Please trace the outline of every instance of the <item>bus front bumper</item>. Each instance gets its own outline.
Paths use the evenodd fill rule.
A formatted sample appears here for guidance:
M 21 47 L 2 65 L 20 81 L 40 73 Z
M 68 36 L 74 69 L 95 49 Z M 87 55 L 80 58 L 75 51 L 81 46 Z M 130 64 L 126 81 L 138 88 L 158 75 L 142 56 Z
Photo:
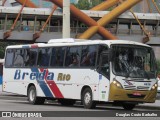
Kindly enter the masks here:
M 109 101 L 120 101 L 135 102 L 139 102 L 150 103 L 154 103 L 156 99 L 157 89 L 145 91 L 131 90 L 126 90 L 122 88 L 120 88 L 116 86 L 112 83 L 111 82 L 110 88 Z

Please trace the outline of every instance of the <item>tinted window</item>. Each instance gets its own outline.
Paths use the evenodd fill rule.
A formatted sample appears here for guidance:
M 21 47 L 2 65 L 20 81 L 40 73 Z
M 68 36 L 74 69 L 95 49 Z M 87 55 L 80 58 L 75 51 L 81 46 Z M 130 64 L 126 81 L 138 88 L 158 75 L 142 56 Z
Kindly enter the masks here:
M 68 47 L 67 50 L 65 64 L 65 66 L 72 67 L 79 66 L 80 61 L 81 47 L 77 46 L 75 47 Z
M 49 62 L 50 58 L 51 50 L 50 48 L 40 48 L 38 54 L 38 61 L 37 65 L 40 66 L 49 66 Z
M 101 62 L 100 67 L 101 73 L 109 79 L 109 74 L 110 76 L 109 71 L 109 67 L 108 54 L 102 54 L 101 57 Z
M 25 66 L 35 66 L 36 65 L 37 55 L 38 49 L 26 49 L 25 51 L 25 55 L 23 56 L 25 56 L 24 60 L 25 62 Z
M 100 55 L 104 52 L 108 50 L 108 47 L 104 45 L 99 45 L 98 52 L 98 58 L 97 63 L 99 64 L 100 59 Z
M 66 47 L 58 47 L 56 48 L 52 48 L 51 61 L 51 66 L 58 66 L 56 67 L 60 66 L 63 66 L 64 60 L 65 51 Z
M 81 66 L 94 66 L 95 65 L 96 57 L 97 46 L 96 45 L 93 45 L 89 46 L 82 46 L 82 50 L 81 61 Z
M 24 66 L 24 63 L 23 54 L 24 56 L 23 51 L 25 50 L 19 49 L 15 49 L 14 51 L 14 55 L 13 66 L 16 67 L 20 67 Z
M 14 54 L 14 49 L 8 49 L 6 55 L 6 60 L 5 58 L 6 62 L 5 60 L 5 66 L 7 67 L 11 67 L 13 62 Z

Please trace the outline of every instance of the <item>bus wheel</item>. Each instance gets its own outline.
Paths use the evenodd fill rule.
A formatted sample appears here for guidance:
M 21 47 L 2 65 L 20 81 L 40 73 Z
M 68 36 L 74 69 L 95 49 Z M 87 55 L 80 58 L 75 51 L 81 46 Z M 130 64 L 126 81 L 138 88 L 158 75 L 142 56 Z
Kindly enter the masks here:
M 45 98 L 39 97 L 37 97 L 36 90 L 37 89 L 33 86 L 31 86 L 30 88 L 29 86 L 28 92 L 28 96 L 27 94 L 29 102 L 30 103 L 34 105 L 39 104 L 44 104 Z
M 131 109 L 135 108 L 136 104 L 127 103 L 123 103 L 122 105 L 125 110 L 133 110 Z
M 92 99 L 93 95 L 92 97 L 92 92 L 90 88 L 87 88 L 83 91 L 82 96 L 82 100 L 84 107 L 84 108 L 91 109 L 95 108 L 96 107 L 96 103 L 92 100 L 93 98 Z
M 74 105 L 76 101 L 75 100 L 67 99 L 58 99 L 58 101 L 61 105 L 68 106 Z

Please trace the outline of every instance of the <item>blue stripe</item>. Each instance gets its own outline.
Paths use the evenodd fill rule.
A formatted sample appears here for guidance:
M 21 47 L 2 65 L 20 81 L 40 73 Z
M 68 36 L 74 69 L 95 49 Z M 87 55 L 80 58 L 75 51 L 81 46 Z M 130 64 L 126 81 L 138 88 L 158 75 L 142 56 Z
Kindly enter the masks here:
M 39 84 L 42 90 L 46 97 L 53 97 L 53 96 L 45 82 L 46 81 L 41 81 L 37 80 L 37 81 Z M 34 72 L 39 73 L 39 72 L 38 68 L 31 68 L 31 71 Z

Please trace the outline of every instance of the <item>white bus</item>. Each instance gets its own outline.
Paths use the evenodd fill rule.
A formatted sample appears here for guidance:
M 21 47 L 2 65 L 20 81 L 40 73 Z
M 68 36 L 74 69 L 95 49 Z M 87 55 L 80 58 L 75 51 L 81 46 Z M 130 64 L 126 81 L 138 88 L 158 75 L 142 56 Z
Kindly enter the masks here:
M 57 40 L 51 40 L 46 44 L 42 43 L 38 44 L 26 45 L 22 45 L 8 46 L 6 49 L 3 80 L 3 91 L 19 94 L 26 95 L 30 103 L 35 104 L 43 104 L 46 99 L 52 98 L 57 100 L 63 105 L 73 105 L 76 100 L 81 100 L 85 108 L 94 108 L 98 102 L 107 102 L 115 104 L 121 104 L 124 109 L 130 110 L 134 108 L 138 103 L 154 103 L 156 99 L 157 88 L 156 71 L 156 66 L 154 53 L 151 47 L 147 45 L 131 41 L 117 40 L 103 40 L 105 41 L 97 40 L 92 41 L 90 40 L 59 39 Z

